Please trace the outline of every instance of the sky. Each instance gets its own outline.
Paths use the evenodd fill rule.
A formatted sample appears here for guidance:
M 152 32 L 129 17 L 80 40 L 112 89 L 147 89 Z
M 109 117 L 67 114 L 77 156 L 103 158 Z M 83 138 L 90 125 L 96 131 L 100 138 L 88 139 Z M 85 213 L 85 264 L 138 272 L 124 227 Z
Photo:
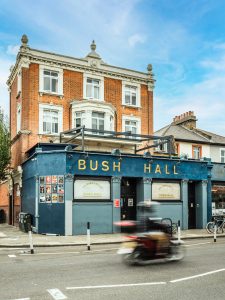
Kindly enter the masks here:
M 86 56 L 90 51 L 91 40 L 95 40 L 97 46 L 96 50 L 105 62 L 112 65 L 147 72 L 147 65 L 152 64 L 156 82 L 154 92 L 154 130 L 157 130 L 171 123 L 174 117 L 188 111 L 194 111 L 198 121 L 196 127 L 221 135 L 225 137 L 225 0 L 219 0 L 99 0 L 0 0 L 0 105 L 7 114 L 9 110 L 9 96 L 6 82 L 9 75 L 9 68 L 15 63 L 22 35 L 27 34 L 29 41 L 29 47 L 81 58 Z

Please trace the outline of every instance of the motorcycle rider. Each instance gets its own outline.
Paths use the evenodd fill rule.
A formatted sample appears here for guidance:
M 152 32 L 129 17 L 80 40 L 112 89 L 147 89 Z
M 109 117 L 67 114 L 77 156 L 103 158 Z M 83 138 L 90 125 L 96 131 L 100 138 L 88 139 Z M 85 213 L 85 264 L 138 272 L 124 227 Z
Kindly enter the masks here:
M 154 246 L 154 251 L 156 255 L 161 255 L 165 254 L 168 250 L 169 245 L 170 241 L 170 235 L 168 229 L 168 227 L 161 223 L 161 218 L 158 217 L 157 208 L 158 210 L 159 203 L 151 201 L 143 201 L 145 202 L 140 202 L 137 206 L 138 210 L 137 211 L 137 220 L 138 222 L 137 231 L 144 234 L 145 236 L 154 242 L 155 248 Z

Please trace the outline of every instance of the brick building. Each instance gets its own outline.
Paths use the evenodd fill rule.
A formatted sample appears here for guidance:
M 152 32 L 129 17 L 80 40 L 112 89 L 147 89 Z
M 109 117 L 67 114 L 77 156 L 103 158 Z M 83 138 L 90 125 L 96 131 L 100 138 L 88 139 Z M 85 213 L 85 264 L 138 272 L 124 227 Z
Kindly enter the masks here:
M 27 35 L 23 35 L 22 42 L 15 64 L 10 70 L 9 78 L 7 82 L 10 92 L 10 122 L 12 145 L 11 149 L 12 157 L 12 174 L 10 182 L 9 199 L 0 200 L 9 203 L 8 222 L 12 224 L 16 223 L 18 214 L 21 210 L 22 164 L 26 159 L 26 152 L 37 143 L 59 143 L 59 133 L 83 125 L 87 128 L 120 132 L 129 131 L 135 134 L 142 134 L 151 135 L 153 131 L 153 92 L 154 82 L 152 70 L 152 66 L 148 65 L 146 73 L 109 65 L 103 61 L 96 51 L 96 45 L 94 40 L 91 45 L 91 52 L 85 57 L 81 59 L 29 48 Z M 115 145 L 114 141 L 103 142 L 94 140 L 87 144 L 88 150 L 92 149 L 110 152 L 112 148 L 118 148 L 122 151 L 129 152 L 130 142 Z

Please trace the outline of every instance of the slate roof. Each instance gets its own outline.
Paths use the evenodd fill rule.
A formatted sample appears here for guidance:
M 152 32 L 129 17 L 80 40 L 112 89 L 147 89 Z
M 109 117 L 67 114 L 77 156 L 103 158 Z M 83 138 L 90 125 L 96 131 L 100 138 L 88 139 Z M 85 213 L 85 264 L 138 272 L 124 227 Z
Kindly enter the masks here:
M 154 132 L 154 135 L 160 136 L 164 136 L 173 135 L 175 139 L 176 140 L 189 141 L 207 144 L 216 144 L 225 145 L 225 137 L 197 128 L 190 129 L 182 125 L 176 125 L 172 123 L 171 124 L 164 127 Z

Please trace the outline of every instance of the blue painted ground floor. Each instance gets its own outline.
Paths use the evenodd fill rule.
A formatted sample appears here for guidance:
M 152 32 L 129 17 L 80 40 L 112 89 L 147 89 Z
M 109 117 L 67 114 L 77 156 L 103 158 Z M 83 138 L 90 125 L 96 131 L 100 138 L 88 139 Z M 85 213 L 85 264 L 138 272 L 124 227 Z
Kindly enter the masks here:
M 116 155 L 100 153 L 87 153 L 76 151 L 67 151 L 68 148 L 57 149 L 39 148 L 33 150 L 28 159 L 22 166 L 23 170 L 22 177 L 22 192 L 21 211 L 32 214 L 32 222 L 35 231 L 39 233 L 51 233 L 63 235 L 72 235 L 85 234 L 87 229 L 87 222 L 90 222 L 92 234 L 118 232 L 119 228 L 113 224 L 121 220 L 136 220 L 139 212 L 138 207 L 139 202 L 157 201 L 159 203 L 157 215 L 163 218 L 171 218 L 174 223 L 180 221 L 183 229 L 198 228 L 204 228 L 207 222 L 211 217 L 212 210 L 211 187 L 211 172 L 212 166 L 209 161 L 180 160 L 176 158 L 147 158 L 140 155 Z

